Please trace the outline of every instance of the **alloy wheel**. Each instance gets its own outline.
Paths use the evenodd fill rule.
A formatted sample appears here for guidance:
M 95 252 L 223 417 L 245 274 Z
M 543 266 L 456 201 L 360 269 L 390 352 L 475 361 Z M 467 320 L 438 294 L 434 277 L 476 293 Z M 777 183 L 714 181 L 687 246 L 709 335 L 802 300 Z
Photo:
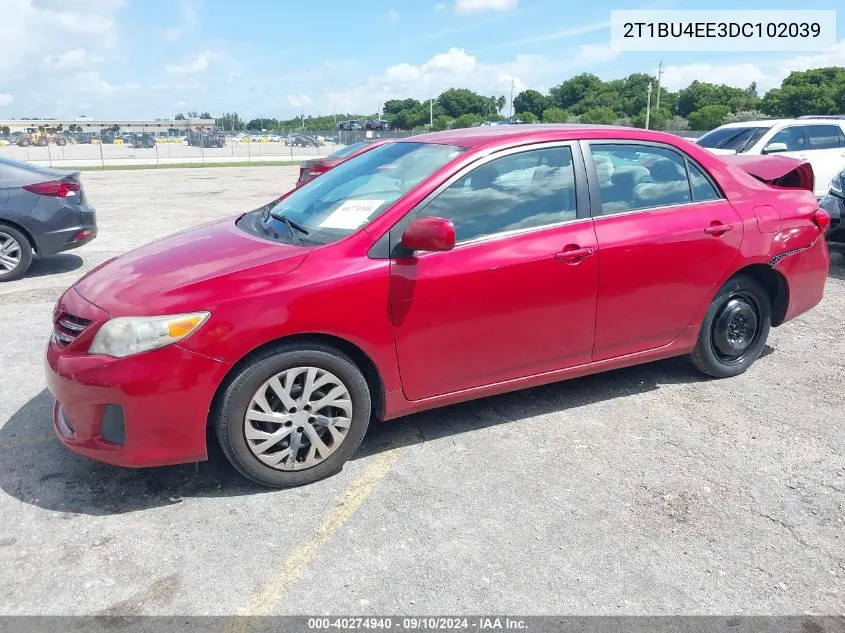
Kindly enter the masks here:
M 8 234 L 0 231 L 0 272 L 7 273 L 16 269 L 20 264 L 22 255 L 21 246 L 15 238 Z
M 346 437 L 352 421 L 352 402 L 348 389 L 339 378 L 330 372 L 316 367 L 296 367 L 282 371 L 263 383 L 252 397 L 244 418 L 244 431 L 249 449 L 258 460 L 275 469 L 287 471 L 308 469 L 322 462 L 338 449 Z

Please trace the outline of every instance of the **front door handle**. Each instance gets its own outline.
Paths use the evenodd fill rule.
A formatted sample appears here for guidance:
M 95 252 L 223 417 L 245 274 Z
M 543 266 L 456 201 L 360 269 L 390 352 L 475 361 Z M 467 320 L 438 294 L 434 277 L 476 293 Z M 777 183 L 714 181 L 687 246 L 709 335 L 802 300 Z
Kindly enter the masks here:
M 575 264 L 579 262 L 584 258 L 592 256 L 594 252 L 593 248 L 575 248 L 559 252 L 555 254 L 555 260 L 571 264 Z
M 719 236 L 733 229 L 733 225 L 728 224 L 724 224 L 718 221 L 713 221 L 709 226 L 705 227 L 704 232 L 709 235 Z

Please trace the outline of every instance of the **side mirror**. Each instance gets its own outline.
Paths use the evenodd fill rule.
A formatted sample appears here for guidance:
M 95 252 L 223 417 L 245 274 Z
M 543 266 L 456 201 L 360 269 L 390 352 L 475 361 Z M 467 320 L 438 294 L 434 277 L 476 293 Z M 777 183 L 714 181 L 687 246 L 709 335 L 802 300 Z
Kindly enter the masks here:
M 401 242 L 404 247 L 412 251 L 448 251 L 455 247 L 456 238 L 455 227 L 450 220 L 436 217 L 423 217 L 415 220 L 407 227 L 403 233 Z
M 779 142 L 770 143 L 763 148 L 762 153 L 765 154 L 781 152 L 785 152 L 788 148 L 786 144 Z

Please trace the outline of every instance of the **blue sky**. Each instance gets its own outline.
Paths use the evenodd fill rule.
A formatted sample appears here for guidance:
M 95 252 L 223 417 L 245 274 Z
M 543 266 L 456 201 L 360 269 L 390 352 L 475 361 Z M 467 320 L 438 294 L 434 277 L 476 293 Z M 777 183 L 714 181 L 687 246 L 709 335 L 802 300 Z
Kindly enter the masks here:
M 424 99 L 449 87 L 469 87 L 485 94 L 509 96 L 511 81 L 518 91 L 528 86 L 543 91 L 578 72 L 592 72 L 607 80 L 637 71 L 653 72 L 662 56 L 667 67 L 664 82 L 675 90 L 696 78 L 745 87 L 753 80 L 763 89 L 776 85 L 791 70 L 827 65 L 845 65 L 845 10 L 837 16 L 838 43 L 822 53 L 616 53 L 610 49 L 610 9 L 793 9 L 795 3 L 776 0 L 743 3 L 664 0 L 569 2 L 550 0 L 372 0 L 354 3 L 343 0 L 243 0 L 0 0 L 4 24 L 0 45 L 0 118 L 27 116 L 134 118 L 170 117 L 177 111 L 239 112 L 243 117 L 280 117 L 350 111 L 364 114 L 376 111 L 385 99 L 408 96 Z M 801 9 L 836 9 L 836 2 L 803 0 Z

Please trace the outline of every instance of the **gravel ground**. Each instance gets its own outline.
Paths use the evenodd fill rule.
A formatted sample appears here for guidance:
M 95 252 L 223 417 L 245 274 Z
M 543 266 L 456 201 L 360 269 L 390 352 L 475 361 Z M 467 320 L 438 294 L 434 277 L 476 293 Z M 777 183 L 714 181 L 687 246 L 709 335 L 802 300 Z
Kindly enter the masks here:
M 752 614 L 842 613 L 845 608 L 845 410 L 842 399 L 845 382 L 845 258 L 834 256 L 823 304 L 772 333 L 764 356 L 742 377 L 720 381 L 702 379 L 684 359 L 674 359 L 427 412 L 372 427 L 361 450 L 340 475 L 305 488 L 271 492 L 242 481 L 212 444 L 210 461 L 194 465 L 133 471 L 100 465 L 72 455 L 53 438 L 42 367 L 53 302 L 66 286 L 98 262 L 152 239 L 210 219 L 259 206 L 293 184 L 295 168 L 228 168 L 224 169 L 85 173 L 84 185 L 99 213 L 100 237 L 78 251 L 37 263 L 27 279 L 0 285 L 0 394 L 0 614 L 180 614 L 285 613 Z

